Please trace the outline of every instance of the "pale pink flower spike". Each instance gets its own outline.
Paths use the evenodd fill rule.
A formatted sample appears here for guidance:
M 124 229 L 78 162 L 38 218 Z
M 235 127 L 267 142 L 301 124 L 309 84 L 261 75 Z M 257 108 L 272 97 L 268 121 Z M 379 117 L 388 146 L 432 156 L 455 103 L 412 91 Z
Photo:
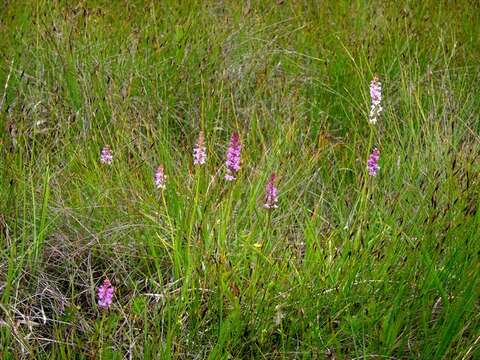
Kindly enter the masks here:
M 194 161 L 193 160 L 194 165 L 201 165 L 205 164 L 206 160 L 206 152 L 204 134 L 202 130 L 199 134 L 199 135 L 198 139 L 193 151 L 193 155 Z
M 236 179 L 236 176 L 235 176 L 240 169 L 240 165 L 241 147 L 240 138 L 238 132 L 234 132 L 231 137 L 229 146 L 227 152 L 226 168 L 225 180 L 232 181 Z
M 166 177 L 165 172 L 164 174 L 164 169 L 163 165 L 159 165 L 155 172 L 154 177 L 154 182 L 157 189 L 165 189 Z
M 113 161 L 113 157 L 109 146 L 107 145 L 105 145 L 101 151 L 100 161 L 102 164 L 106 164 L 110 165 L 112 162 Z
M 108 279 L 104 279 L 103 283 L 98 289 L 98 306 L 101 308 L 109 308 L 111 305 L 114 292 L 114 288 L 111 284 L 111 283 Z
M 276 176 L 275 173 L 272 173 L 267 184 L 265 194 L 265 199 L 264 208 L 271 209 L 276 208 L 278 207 L 277 202 L 278 204 L 278 193 L 277 189 L 275 185 Z
M 377 175 L 380 168 L 379 164 L 378 163 L 380 156 L 380 151 L 376 148 L 374 148 L 367 162 L 367 169 L 370 176 L 375 176 Z
M 382 85 L 378 78 L 379 77 L 374 77 L 370 84 L 371 107 L 369 115 L 369 123 L 376 124 L 381 113 L 383 109 L 381 105 L 382 95 Z

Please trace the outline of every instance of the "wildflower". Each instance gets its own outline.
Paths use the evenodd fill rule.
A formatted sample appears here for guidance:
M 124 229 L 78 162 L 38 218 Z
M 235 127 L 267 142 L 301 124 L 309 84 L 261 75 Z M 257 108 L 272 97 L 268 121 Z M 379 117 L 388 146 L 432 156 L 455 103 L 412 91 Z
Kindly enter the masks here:
M 166 176 L 164 172 L 164 168 L 163 165 L 159 165 L 155 172 L 154 178 L 154 182 L 157 189 L 163 189 L 165 188 Z
M 198 139 L 193 151 L 194 165 L 202 165 L 205 163 L 206 159 L 206 154 L 205 141 L 203 132 L 202 130 L 199 134 Z
M 374 148 L 367 162 L 367 169 L 370 176 L 376 176 L 380 168 L 378 164 L 379 159 L 380 155 L 380 151 L 376 148 Z
M 101 151 L 100 162 L 104 164 L 111 164 L 113 160 L 113 157 L 109 146 L 107 145 L 105 145 Z
M 239 136 L 238 132 L 234 132 L 231 137 L 229 146 L 227 152 L 227 158 L 226 162 L 227 172 L 225 176 L 225 180 L 232 181 L 236 179 L 235 175 L 240 169 L 240 165 L 241 145 Z
M 112 302 L 112 300 L 114 292 L 114 287 L 112 287 L 111 283 L 108 279 L 104 279 L 103 283 L 98 289 L 98 306 L 101 308 L 109 308 Z
M 382 96 L 381 92 L 382 90 L 381 83 L 378 78 L 379 77 L 374 77 L 370 84 L 371 107 L 369 117 L 369 122 L 372 124 L 376 124 L 381 113 L 383 109 L 381 105 L 381 100 Z
M 276 177 L 275 173 L 272 173 L 266 187 L 264 208 L 270 209 L 279 207 L 277 206 L 278 198 L 277 189 L 275 185 L 275 181 Z

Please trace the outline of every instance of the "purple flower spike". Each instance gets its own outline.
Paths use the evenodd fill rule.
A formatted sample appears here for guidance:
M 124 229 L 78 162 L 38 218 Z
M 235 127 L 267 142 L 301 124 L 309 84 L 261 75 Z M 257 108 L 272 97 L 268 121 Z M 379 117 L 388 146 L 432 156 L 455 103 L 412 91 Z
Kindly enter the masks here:
M 159 165 L 155 172 L 154 178 L 154 182 L 157 189 L 164 189 L 165 187 L 166 180 L 166 176 L 164 172 L 164 168 L 163 165 Z
M 371 107 L 369 117 L 369 122 L 372 124 L 376 124 L 381 113 L 383 109 L 381 105 L 382 93 L 382 87 L 381 83 L 378 78 L 379 77 L 374 77 L 370 84 Z
M 278 204 L 278 196 L 277 189 L 275 185 L 276 176 L 275 173 L 272 173 L 266 187 L 264 208 L 270 209 L 278 207 L 277 202 Z
M 368 172 L 370 176 L 376 176 L 380 168 L 378 164 L 379 159 L 380 155 L 380 151 L 376 148 L 374 148 L 367 162 L 367 166 Z
M 107 145 L 105 145 L 101 151 L 100 161 L 102 164 L 106 164 L 110 165 L 112 162 L 113 161 L 113 157 L 109 146 Z
M 193 151 L 194 165 L 201 165 L 205 164 L 206 160 L 206 154 L 205 141 L 203 131 L 200 131 L 198 139 Z
M 226 170 L 225 180 L 232 181 L 236 179 L 236 174 L 240 169 L 240 165 L 241 145 L 239 136 L 238 132 L 234 132 L 231 137 L 229 146 L 227 151 Z
M 109 308 L 111 305 L 114 292 L 114 287 L 112 287 L 111 283 L 108 279 L 104 279 L 103 283 L 98 289 L 98 306 L 101 308 Z

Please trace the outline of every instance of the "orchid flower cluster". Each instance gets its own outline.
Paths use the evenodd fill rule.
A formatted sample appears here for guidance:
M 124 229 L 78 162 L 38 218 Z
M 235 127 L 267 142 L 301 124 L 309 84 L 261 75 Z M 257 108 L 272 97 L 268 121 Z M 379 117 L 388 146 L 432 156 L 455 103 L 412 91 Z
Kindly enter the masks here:
M 226 171 L 224 177 L 225 180 L 231 182 L 237 180 L 237 175 L 241 167 L 241 154 L 242 146 L 239 133 L 235 131 L 231 136 L 228 148 L 227 148 L 225 165 Z M 374 77 L 370 84 L 371 107 L 368 121 L 372 124 L 376 124 L 380 114 L 383 110 L 381 105 L 382 93 L 382 85 L 378 77 Z M 193 165 L 200 166 L 205 164 L 207 159 L 204 133 L 201 130 L 193 150 Z M 275 181 L 276 177 L 273 172 L 268 182 L 266 189 L 264 207 L 268 209 L 276 208 L 278 200 L 277 197 L 277 190 L 275 186 Z M 380 168 L 378 164 L 380 156 L 380 150 L 375 148 L 370 155 L 367 161 L 367 169 L 370 176 L 376 176 Z M 163 165 L 159 165 L 154 172 L 154 184 L 157 189 L 165 189 L 167 176 Z M 113 156 L 109 146 L 105 145 L 101 151 L 100 160 L 101 164 L 111 165 L 113 161 Z
M 235 131 L 231 135 L 226 154 L 225 168 L 226 168 L 224 179 L 229 182 L 236 181 L 241 165 L 241 154 L 242 146 L 239 133 Z M 381 103 L 381 83 L 376 76 L 370 83 L 371 107 L 368 121 L 372 124 L 376 124 L 382 110 Z M 272 173 L 267 182 L 265 189 L 264 203 L 263 207 L 266 209 L 274 209 L 278 207 L 278 191 L 276 185 L 276 174 Z M 114 288 L 109 280 L 105 279 L 100 287 L 98 287 L 98 307 L 107 309 L 111 306 L 114 293 Z M 195 144 L 193 151 L 193 165 L 200 166 L 205 164 L 207 159 L 204 133 L 201 131 Z M 379 163 L 380 155 L 380 150 L 375 147 L 367 159 L 367 170 L 369 175 L 373 177 L 377 175 L 380 169 Z M 159 165 L 155 170 L 153 180 L 154 184 L 157 189 L 165 189 L 167 176 L 163 165 Z M 101 151 L 100 160 L 101 164 L 111 165 L 113 161 L 113 156 L 109 146 L 105 145 Z
M 226 170 L 224 177 L 225 180 L 230 182 L 236 180 L 240 167 L 242 146 L 239 133 L 235 131 L 232 133 L 227 151 L 225 164 Z M 201 131 L 195 144 L 193 151 L 193 164 L 196 166 L 200 166 L 205 164 L 207 159 L 204 133 Z M 277 208 L 277 191 L 274 184 L 275 176 L 273 173 L 266 190 L 266 199 L 265 208 Z M 161 163 L 154 171 L 153 181 L 156 188 L 162 190 L 166 188 L 166 180 L 167 178 L 164 167 Z M 113 161 L 113 156 L 109 146 L 105 145 L 101 151 L 100 158 L 100 163 L 110 165 Z

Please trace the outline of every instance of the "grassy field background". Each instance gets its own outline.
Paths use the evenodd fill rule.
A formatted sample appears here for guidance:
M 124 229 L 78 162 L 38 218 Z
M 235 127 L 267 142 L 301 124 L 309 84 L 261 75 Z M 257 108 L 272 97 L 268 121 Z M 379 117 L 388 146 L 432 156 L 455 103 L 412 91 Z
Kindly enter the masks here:
M 1 359 L 137 359 L 480 359 L 480 93 L 480 4 L 476 1 L 173 1 L 4 1 L 0 4 L 0 330 Z M 236 182 L 223 181 L 225 154 L 231 133 L 238 130 L 242 144 L 242 167 Z M 369 83 L 376 74 L 383 83 L 383 112 L 376 126 L 367 123 L 370 106 Z M 264 187 L 272 170 L 278 174 L 279 208 L 270 211 L 263 208 Z M 108 311 L 97 307 L 97 287 L 108 277 L 115 288 L 114 302 Z M 206 134 L 207 165 L 192 166 L 192 149 L 201 129 Z M 365 164 L 374 145 L 381 150 L 379 175 L 369 178 Z M 166 190 L 154 189 L 154 167 L 165 164 Z M 114 159 L 110 167 L 98 162 L 103 145 L 111 146 Z

